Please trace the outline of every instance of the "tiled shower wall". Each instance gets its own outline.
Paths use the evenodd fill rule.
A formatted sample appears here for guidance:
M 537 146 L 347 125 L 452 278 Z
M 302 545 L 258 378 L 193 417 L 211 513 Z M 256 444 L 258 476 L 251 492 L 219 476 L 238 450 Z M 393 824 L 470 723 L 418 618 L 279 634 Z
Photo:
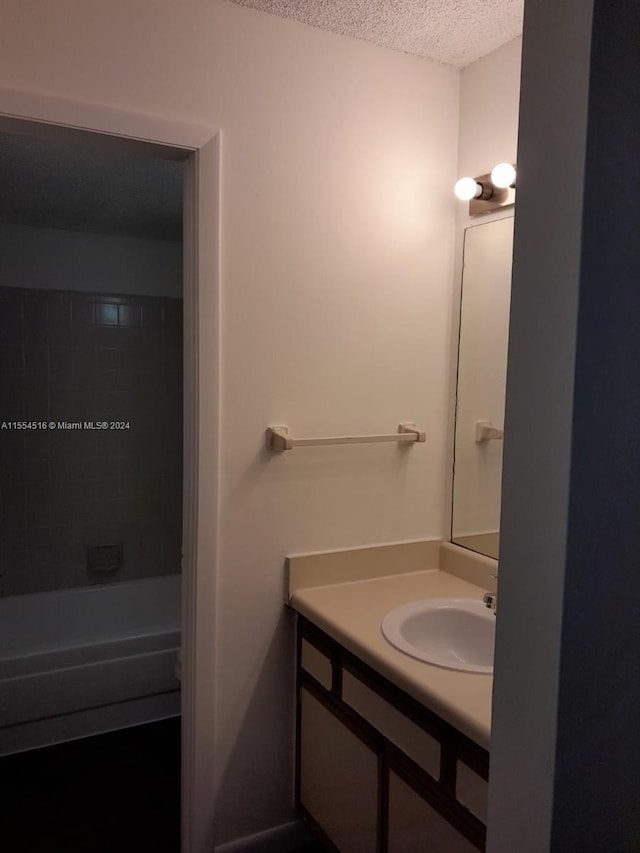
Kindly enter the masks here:
M 0 288 L 0 594 L 11 595 L 146 577 L 180 571 L 182 479 L 182 299 Z M 121 566 L 98 572 L 88 566 L 89 548 L 105 545 L 121 546 Z M 47 429 L 19 429 L 6 426 L 18 422 L 47 423 Z M 87 429 L 84 422 L 120 422 L 121 428 Z M 61 429 L 58 423 L 81 424 L 82 428 Z

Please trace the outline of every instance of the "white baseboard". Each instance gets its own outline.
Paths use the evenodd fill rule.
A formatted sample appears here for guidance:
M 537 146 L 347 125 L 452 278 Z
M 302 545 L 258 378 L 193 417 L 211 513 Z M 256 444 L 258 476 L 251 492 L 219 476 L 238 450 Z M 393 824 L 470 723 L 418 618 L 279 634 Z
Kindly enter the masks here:
M 246 837 L 241 838 L 215 847 L 215 853 L 292 853 L 310 840 L 309 831 L 303 820 L 295 820 Z

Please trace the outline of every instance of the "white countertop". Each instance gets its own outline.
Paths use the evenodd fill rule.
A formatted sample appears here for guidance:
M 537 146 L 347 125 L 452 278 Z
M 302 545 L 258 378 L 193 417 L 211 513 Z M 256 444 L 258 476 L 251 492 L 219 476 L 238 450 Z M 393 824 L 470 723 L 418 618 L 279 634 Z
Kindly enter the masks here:
M 388 679 L 483 747 L 489 750 L 493 679 L 491 675 L 462 672 L 443 668 L 414 659 L 397 650 L 386 641 L 380 630 L 381 620 L 388 611 L 407 602 L 423 598 L 481 598 L 484 589 L 446 572 L 435 569 L 300 589 L 293 593 L 291 606 L 347 649 Z

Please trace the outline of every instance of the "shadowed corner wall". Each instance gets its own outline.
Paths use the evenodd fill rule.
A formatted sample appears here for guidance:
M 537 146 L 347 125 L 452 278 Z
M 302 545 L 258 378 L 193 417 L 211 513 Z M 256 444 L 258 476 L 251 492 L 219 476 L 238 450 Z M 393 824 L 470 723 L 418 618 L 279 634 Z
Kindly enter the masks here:
M 540 0 L 525 7 L 519 163 L 524 179 L 518 190 L 506 413 L 500 586 L 501 604 L 496 641 L 488 847 L 491 853 L 581 850 L 627 851 L 637 849 L 640 832 L 640 748 L 637 602 L 640 598 L 640 449 L 638 443 L 640 349 L 638 331 L 640 308 L 638 236 L 640 225 L 637 199 L 640 188 L 637 147 L 640 124 L 640 58 L 637 48 L 640 7 L 619 0 Z

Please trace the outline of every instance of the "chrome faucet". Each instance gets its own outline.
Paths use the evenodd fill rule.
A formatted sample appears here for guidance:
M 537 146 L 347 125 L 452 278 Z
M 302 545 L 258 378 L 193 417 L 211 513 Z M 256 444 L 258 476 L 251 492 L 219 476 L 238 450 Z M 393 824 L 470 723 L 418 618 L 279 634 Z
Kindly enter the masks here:
M 497 614 L 497 592 L 488 592 L 483 595 L 483 602 L 487 608 L 491 610 L 494 614 Z M 490 576 L 492 579 L 497 580 L 498 576 L 497 571 L 496 574 Z

